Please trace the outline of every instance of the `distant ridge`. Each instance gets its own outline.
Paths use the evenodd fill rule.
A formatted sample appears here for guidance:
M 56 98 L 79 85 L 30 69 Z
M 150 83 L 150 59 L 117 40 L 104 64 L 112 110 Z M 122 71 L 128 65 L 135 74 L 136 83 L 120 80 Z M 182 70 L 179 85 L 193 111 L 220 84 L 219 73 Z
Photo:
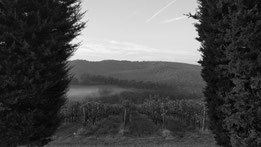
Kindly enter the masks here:
M 168 85 L 172 85 L 179 89 L 185 90 L 186 92 L 193 93 L 203 96 L 202 90 L 205 85 L 200 75 L 201 71 L 201 67 L 197 65 L 192 65 L 192 64 L 172 62 L 152 61 L 120 61 L 114 60 L 94 61 L 78 60 L 74 60 L 69 63 L 72 68 L 71 73 L 76 77 L 74 78 L 80 79 L 81 75 L 85 73 L 96 75 L 101 75 L 120 79 L 142 81 L 149 81 L 168 84 Z

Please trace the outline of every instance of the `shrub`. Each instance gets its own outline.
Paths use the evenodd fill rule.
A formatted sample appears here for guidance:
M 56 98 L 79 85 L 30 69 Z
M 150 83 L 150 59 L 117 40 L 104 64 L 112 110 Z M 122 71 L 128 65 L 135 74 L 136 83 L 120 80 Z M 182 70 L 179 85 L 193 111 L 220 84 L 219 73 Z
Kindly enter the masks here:
M 138 136 L 142 136 L 151 135 L 156 132 L 158 128 L 146 115 L 137 114 L 133 116 L 132 117 L 131 122 L 130 122 L 128 127 L 129 129 L 129 134 L 131 135 Z
M 123 117 L 119 116 L 112 115 L 110 116 L 109 117 L 104 119 L 97 123 L 98 129 L 95 134 L 99 135 L 110 134 L 117 134 L 119 131 L 119 129 L 122 123 L 122 118 Z
M 112 115 L 99 121 L 94 125 L 90 124 L 89 124 L 85 127 L 85 131 L 83 131 L 82 135 L 94 135 L 101 136 L 99 135 L 117 134 L 119 131 L 120 127 L 122 123 L 122 117 L 114 115 Z

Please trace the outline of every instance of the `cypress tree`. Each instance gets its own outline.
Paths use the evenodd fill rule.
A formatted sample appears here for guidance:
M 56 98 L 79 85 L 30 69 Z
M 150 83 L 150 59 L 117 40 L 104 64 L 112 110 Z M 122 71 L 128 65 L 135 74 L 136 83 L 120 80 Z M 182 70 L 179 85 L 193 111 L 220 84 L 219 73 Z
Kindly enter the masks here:
M 210 122 L 210 126 L 215 136 L 216 141 L 220 145 L 227 147 L 231 146 L 236 147 L 256 147 L 261 146 L 261 125 L 260 121 L 261 99 L 260 92 L 261 94 L 261 67 L 261 51 L 260 47 L 261 29 L 261 2 L 257 0 L 239 0 L 235 1 L 221 0 L 199 0 L 199 12 L 192 16 L 200 22 L 195 25 L 198 31 L 199 35 L 198 39 L 202 44 L 200 51 L 203 53 L 203 58 L 200 62 L 203 67 L 202 75 L 207 84 L 205 91 L 206 100 L 209 111 Z
M 70 43 L 80 32 L 86 23 L 79 22 L 83 14 L 80 11 L 80 0 L 1 0 L 0 3 L 0 97 L 0 146 L 12 146 L 30 144 L 42 145 L 48 142 L 48 138 L 52 135 L 59 125 L 61 121 L 59 114 L 60 107 L 65 103 L 65 94 L 70 80 L 69 69 L 67 60 L 79 45 Z
M 261 37 L 261 2 L 257 0 L 239 0 L 232 4 L 229 14 L 230 26 L 226 32 L 225 39 L 229 44 L 226 49 L 226 53 L 230 60 L 229 65 L 229 74 L 232 75 L 231 81 L 233 82 L 233 87 L 225 98 L 228 104 L 223 106 L 223 110 L 228 114 L 225 120 L 225 126 L 230 132 L 231 143 L 233 147 L 257 147 L 261 146 L 261 120 L 260 116 L 261 104 Z
M 228 25 L 227 20 L 223 18 L 228 12 L 227 10 L 219 5 L 221 1 L 213 0 L 199 0 L 199 10 L 197 14 L 192 16 L 201 22 L 195 25 L 197 29 L 199 36 L 197 40 L 201 42 L 201 46 L 200 50 L 202 53 L 202 60 L 198 62 L 203 66 L 202 72 L 202 76 L 205 81 L 207 85 L 204 91 L 204 94 L 206 98 L 209 118 L 210 118 L 210 128 L 213 132 L 218 145 L 221 145 L 227 147 L 231 147 L 229 140 L 230 140 L 228 131 L 223 125 L 226 115 L 222 110 L 221 106 L 225 104 L 224 98 L 229 90 L 231 83 L 228 72 L 228 68 L 227 65 L 229 61 L 225 53 L 227 43 L 224 38 L 225 31 Z

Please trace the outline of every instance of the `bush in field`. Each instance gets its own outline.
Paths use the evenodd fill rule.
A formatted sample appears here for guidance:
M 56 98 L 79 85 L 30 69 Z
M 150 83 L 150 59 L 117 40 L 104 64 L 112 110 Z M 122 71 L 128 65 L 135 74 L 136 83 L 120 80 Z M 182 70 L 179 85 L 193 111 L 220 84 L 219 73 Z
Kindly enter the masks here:
M 60 108 L 65 102 L 65 95 L 70 79 L 68 72 L 67 60 L 78 46 L 70 43 L 79 33 L 85 24 L 79 21 L 83 15 L 79 12 L 80 4 L 78 0 L 0 0 L 0 79 L 1 83 L 0 90 L 0 102 L 1 106 L 0 117 L 0 146 L 13 146 L 29 144 L 36 144 L 40 146 L 47 143 L 48 139 L 54 132 L 60 124 L 59 112 Z
M 123 114 L 123 107 L 121 105 L 113 104 L 114 105 L 103 104 L 96 102 L 87 102 L 87 103 L 82 105 L 83 111 L 83 116 L 84 124 L 89 123 L 93 125 L 95 125 L 95 123 L 101 120 L 110 116 L 111 115 L 119 115 Z
M 205 91 L 210 121 L 210 127 L 214 134 L 218 144 L 227 147 L 256 147 L 261 146 L 261 125 L 260 121 L 261 91 L 261 43 L 260 39 L 261 35 L 261 5 L 260 0 L 254 0 L 250 1 L 244 0 L 233 1 L 223 0 L 199 0 L 199 11 L 194 17 L 200 22 L 196 25 L 199 35 L 198 39 L 202 44 L 201 49 L 203 60 L 199 62 L 203 65 L 202 75 L 207 84 Z
M 99 121 L 96 125 L 98 128 L 95 133 L 96 135 L 113 134 L 117 134 L 119 132 L 121 124 L 122 124 L 122 116 L 116 115 L 111 115 Z
M 148 100 L 148 101 L 138 106 L 138 111 L 139 113 L 147 115 L 156 125 L 165 125 L 165 117 L 170 116 L 177 119 L 182 120 L 184 124 L 190 125 L 194 128 L 199 127 L 203 127 L 198 124 L 202 123 L 204 115 L 204 105 L 191 100 L 178 100 L 172 101 L 164 100 L 166 101 L 158 100 Z
M 166 118 L 166 129 L 172 131 L 170 132 L 178 133 L 182 133 L 189 130 L 189 126 L 185 123 L 184 124 L 184 120 L 174 117 L 168 115 Z
M 150 100 L 146 102 L 139 106 L 138 111 L 141 114 L 147 115 L 149 119 L 150 118 L 156 125 L 162 125 L 163 119 L 162 120 L 161 105 L 161 101 L 155 100 Z
M 135 114 L 134 116 L 133 114 L 131 121 L 128 126 L 128 130 L 130 135 L 138 136 L 151 135 L 157 131 L 158 127 L 158 126 L 154 124 L 156 123 L 153 123 L 151 119 L 150 119 L 145 115 L 139 114 Z
M 82 109 L 81 105 L 83 105 L 79 102 L 71 101 L 67 101 L 65 105 L 63 106 L 62 107 L 60 113 L 61 117 L 65 123 L 73 122 L 77 122 L 82 121 L 83 112 Z
M 200 123 L 203 119 L 204 115 L 204 104 L 199 103 L 192 100 L 179 100 L 175 101 L 171 101 L 166 104 L 168 109 L 167 115 L 172 116 L 178 118 L 185 121 L 183 122 L 186 123 L 188 125 L 192 125 L 195 127 L 196 123 Z

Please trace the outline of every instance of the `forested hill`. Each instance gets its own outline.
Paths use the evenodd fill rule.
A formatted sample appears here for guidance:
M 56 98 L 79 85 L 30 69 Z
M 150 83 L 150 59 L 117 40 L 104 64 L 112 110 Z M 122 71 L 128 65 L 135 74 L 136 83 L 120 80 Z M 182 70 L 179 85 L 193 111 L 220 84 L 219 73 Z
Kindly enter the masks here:
M 202 88 L 204 87 L 204 83 L 200 75 L 201 67 L 197 65 L 187 64 L 183 63 L 167 62 L 162 62 L 150 61 L 140 62 L 122 61 L 108 60 L 97 62 L 93 62 L 82 60 L 75 60 L 70 62 L 70 66 L 72 67 L 71 72 L 78 79 L 85 73 L 96 75 L 101 75 L 115 78 L 120 79 L 128 80 L 145 81 L 149 81 L 171 85 L 179 89 L 183 89 L 189 92 L 196 93 L 202 93 Z

